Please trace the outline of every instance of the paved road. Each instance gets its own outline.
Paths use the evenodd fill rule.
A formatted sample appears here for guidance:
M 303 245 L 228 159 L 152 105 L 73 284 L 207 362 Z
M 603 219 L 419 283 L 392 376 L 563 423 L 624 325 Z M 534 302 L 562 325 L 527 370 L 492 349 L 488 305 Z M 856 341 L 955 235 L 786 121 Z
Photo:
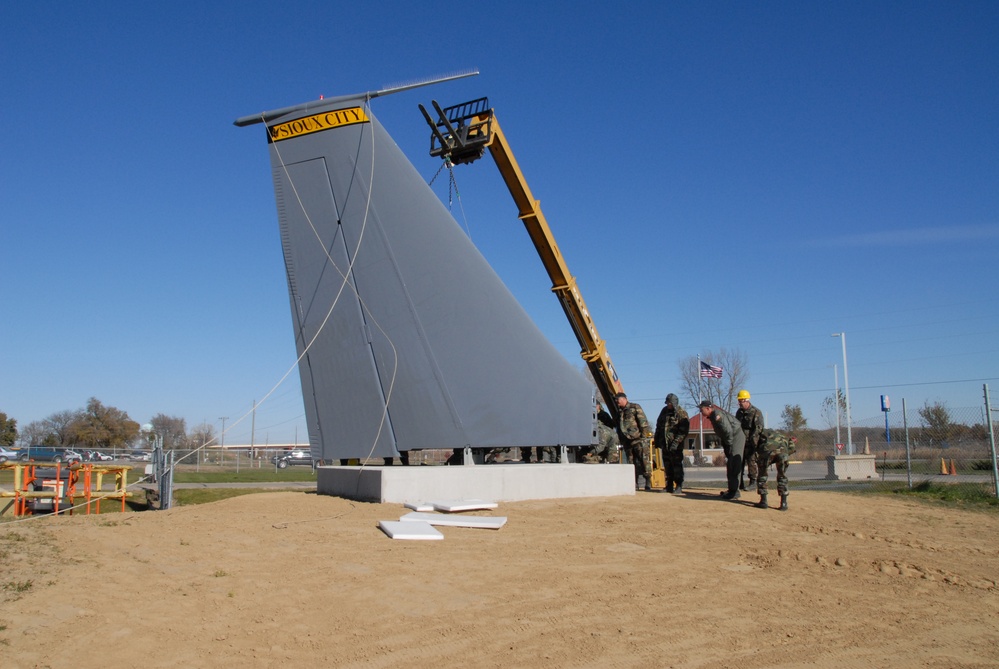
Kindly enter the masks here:
M 788 468 L 788 478 L 795 481 L 810 480 L 824 480 L 827 473 L 827 464 L 823 461 L 808 461 L 800 463 L 796 462 Z M 702 467 L 686 466 L 685 471 L 685 480 L 689 483 L 706 483 L 717 482 L 722 484 L 726 482 L 726 471 L 724 467 Z M 772 473 L 769 478 L 775 482 L 776 474 Z
M 178 489 L 225 488 L 245 488 L 311 490 L 316 490 L 316 481 L 276 481 L 274 482 L 229 482 L 207 483 L 174 483 L 173 488 Z M 152 483 L 144 483 L 139 486 L 153 489 L 157 486 Z
M 827 489 L 834 487 L 854 486 L 864 483 L 878 483 L 883 481 L 898 482 L 906 482 L 908 479 L 905 470 L 893 470 L 882 478 L 882 474 L 879 469 L 877 478 L 860 480 L 827 480 L 828 467 L 826 461 L 814 461 L 793 462 L 788 469 L 788 477 L 790 481 L 798 483 L 797 488 L 806 487 L 809 482 L 814 482 L 815 486 Z M 724 467 L 702 467 L 686 466 L 685 471 L 685 480 L 688 484 L 703 485 L 723 487 L 726 482 L 726 473 Z M 955 476 L 946 476 L 931 474 L 912 474 L 913 483 L 929 480 L 940 483 L 950 484 L 957 483 L 989 483 L 993 480 L 990 473 L 984 472 L 980 474 L 963 474 Z M 772 470 L 768 477 L 771 489 L 776 486 L 776 475 Z

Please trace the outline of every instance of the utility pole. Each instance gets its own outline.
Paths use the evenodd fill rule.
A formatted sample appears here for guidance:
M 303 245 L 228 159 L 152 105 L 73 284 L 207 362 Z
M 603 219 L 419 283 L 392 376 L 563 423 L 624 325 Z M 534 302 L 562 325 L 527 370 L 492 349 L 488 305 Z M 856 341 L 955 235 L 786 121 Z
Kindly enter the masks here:
M 220 418 L 222 424 L 222 428 L 220 436 L 220 448 L 224 455 L 224 444 L 225 426 L 225 422 L 230 417 L 224 416 Z
M 251 433 L 250 454 L 251 460 L 254 454 L 254 443 L 255 423 L 255 419 L 256 403 L 254 398 L 253 402 L 251 422 Z M 251 462 L 252 465 L 252 459 Z
M 852 429 L 850 411 L 850 404 L 847 361 L 846 342 L 846 336 L 844 331 L 839 333 L 834 333 L 830 336 L 841 338 L 844 367 L 844 387 L 846 407 L 847 446 L 848 454 L 853 456 L 854 450 L 852 439 Z

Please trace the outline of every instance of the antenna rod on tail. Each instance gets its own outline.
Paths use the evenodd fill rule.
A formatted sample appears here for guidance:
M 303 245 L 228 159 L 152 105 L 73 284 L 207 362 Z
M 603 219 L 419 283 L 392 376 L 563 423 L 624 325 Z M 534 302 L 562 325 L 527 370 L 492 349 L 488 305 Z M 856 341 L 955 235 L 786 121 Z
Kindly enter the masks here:
M 318 107 L 364 97 L 368 99 L 381 96 L 405 91 L 424 86 L 475 76 L 479 74 L 477 68 L 437 77 L 433 77 L 408 83 L 387 86 L 381 89 L 364 93 L 327 98 L 242 117 L 235 120 L 234 125 L 243 127 L 257 123 L 266 122 L 292 112 L 303 111 Z

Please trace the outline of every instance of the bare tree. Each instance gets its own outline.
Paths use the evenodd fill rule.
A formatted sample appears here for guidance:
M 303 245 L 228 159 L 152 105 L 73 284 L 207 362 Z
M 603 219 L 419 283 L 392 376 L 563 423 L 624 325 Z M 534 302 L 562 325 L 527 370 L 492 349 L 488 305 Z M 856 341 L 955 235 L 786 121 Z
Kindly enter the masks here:
M 186 421 L 182 418 L 169 416 L 159 413 L 150 420 L 155 432 L 163 439 L 163 449 L 170 450 L 177 448 L 185 448 L 187 444 Z
M 839 408 L 837 413 L 837 402 L 833 395 L 829 395 L 822 401 L 821 408 L 821 413 L 824 420 L 830 429 L 836 428 L 838 424 L 837 419 L 841 423 L 846 414 L 846 399 L 843 390 L 839 389 L 838 394 Z
M 215 444 L 216 438 L 214 426 L 208 423 L 203 423 L 194 427 L 188 436 L 188 448 L 192 449 L 197 449 L 207 445 Z
M 734 410 L 736 396 L 739 390 L 744 387 L 749 377 L 747 355 L 738 349 L 729 350 L 722 348 L 715 352 L 708 350 L 701 353 L 700 360 L 723 369 L 722 378 L 701 378 L 697 356 L 687 356 L 679 361 L 682 392 L 696 404 L 701 400 L 706 399 L 729 412 Z
M 78 418 L 81 412 L 68 410 L 55 413 L 44 419 L 37 421 L 33 421 L 25 426 L 19 431 L 18 442 L 21 447 L 33 445 L 58 446 L 69 446 L 74 445 L 71 427 Z
M 41 445 L 52 446 L 59 445 L 55 438 L 49 431 L 44 421 L 33 421 L 19 430 L 18 442 L 21 448 L 33 445 Z

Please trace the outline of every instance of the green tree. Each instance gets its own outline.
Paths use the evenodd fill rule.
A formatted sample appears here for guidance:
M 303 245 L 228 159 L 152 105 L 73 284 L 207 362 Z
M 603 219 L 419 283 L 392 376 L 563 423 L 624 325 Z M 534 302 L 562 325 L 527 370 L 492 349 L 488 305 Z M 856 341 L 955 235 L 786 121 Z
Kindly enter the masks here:
M 6 413 L 0 412 L 0 446 L 13 446 L 18 437 L 17 423 L 16 419 L 8 418 Z
M 123 447 L 139 435 L 139 424 L 129 418 L 126 412 L 113 407 L 106 407 L 98 400 L 92 397 L 88 402 L 86 408 L 78 414 L 77 418 L 70 427 L 74 443 L 93 449 L 111 449 Z
M 925 436 L 932 442 L 946 442 L 950 437 L 954 427 L 950 412 L 944 403 L 936 402 L 932 404 L 927 400 L 922 408 L 917 411 L 923 423 Z
M 782 425 L 782 429 L 793 434 L 797 434 L 802 432 L 807 429 L 807 420 L 804 416 L 800 405 L 786 405 L 781 413 Z

